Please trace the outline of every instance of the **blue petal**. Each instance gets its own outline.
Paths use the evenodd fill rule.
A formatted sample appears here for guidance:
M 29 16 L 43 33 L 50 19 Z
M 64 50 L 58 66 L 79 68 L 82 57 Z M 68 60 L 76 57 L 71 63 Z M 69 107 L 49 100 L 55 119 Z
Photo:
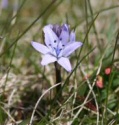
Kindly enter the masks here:
M 71 31 L 70 36 L 70 42 L 73 41 L 75 41 L 75 32 L 73 31 Z
M 62 26 L 62 30 L 60 35 L 59 38 L 62 42 L 62 44 L 66 45 L 69 40 L 69 28 L 67 24 L 65 24 Z
M 73 41 L 69 44 L 67 44 L 63 51 L 62 55 L 65 57 L 67 57 L 68 56 L 81 46 L 82 46 L 82 43 L 80 42 L 76 42 L 74 41 L 73 43 Z
M 43 28 L 43 29 L 45 36 L 45 43 L 48 47 L 53 46 L 51 47 L 56 47 L 58 43 L 59 40 L 55 33 L 53 31 L 51 27 L 51 25 L 48 25 Z
M 41 60 L 41 65 L 45 66 L 46 65 L 53 62 L 57 61 L 57 58 L 49 54 L 45 54 L 47 55 L 44 55 L 42 61 Z
M 63 30 L 65 31 L 69 31 L 69 25 L 67 24 L 63 24 L 62 27 Z
M 62 58 L 59 58 L 57 62 L 66 70 L 69 72 L 73 71 L 72 70 L 72 69 L 69 59 L 64 57 L 60 57 Z
M 39 52 L 43 54 L 49 53 L 50 50 L 45 46 L 42 44 L 32 41 L 31 43 L 34 48 Z

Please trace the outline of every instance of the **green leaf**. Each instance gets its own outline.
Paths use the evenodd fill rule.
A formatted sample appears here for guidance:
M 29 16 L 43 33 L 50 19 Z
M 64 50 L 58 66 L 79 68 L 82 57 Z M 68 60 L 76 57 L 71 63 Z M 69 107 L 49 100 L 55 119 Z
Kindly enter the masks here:
M 7 117 L 7 115 L 1 107 L 0 108 L 0 125 L 4 124 L 5 121 Z

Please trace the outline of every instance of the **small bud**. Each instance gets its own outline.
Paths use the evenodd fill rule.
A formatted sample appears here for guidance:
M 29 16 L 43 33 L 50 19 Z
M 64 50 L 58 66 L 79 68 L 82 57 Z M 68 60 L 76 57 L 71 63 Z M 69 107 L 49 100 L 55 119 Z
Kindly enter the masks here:
M 105 74 L 108 75 L 111 73 L 111 68 L 106 68 L 105 70 Z
M 102 76 L 98 76 L 97 78 L 96 85 L 98 88 L 103 88 L 104 87 L 103 80 Z

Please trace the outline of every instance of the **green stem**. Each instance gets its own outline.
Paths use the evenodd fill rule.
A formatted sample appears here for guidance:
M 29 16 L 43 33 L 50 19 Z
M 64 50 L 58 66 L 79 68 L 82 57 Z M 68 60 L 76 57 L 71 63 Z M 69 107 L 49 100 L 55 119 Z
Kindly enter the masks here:
M 56 83 L 60 83 L 61 81 L 61 72 L 59 64 L 56 62 L 55 63 L 55 67 L 56 79 Z M 57 96 L 61 97 L 62 95 L 61 87 L 62 89 L 61 84 L 57 86 L 56 89 L 56 93 L 60 95 Z

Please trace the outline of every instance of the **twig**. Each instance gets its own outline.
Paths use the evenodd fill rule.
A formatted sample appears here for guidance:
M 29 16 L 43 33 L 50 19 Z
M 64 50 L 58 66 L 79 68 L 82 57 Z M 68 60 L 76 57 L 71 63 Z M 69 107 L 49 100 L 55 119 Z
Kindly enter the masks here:
M 78 116 L 84 107 L 90 95 L 95 84 L 97 78 L 98 77 L 96 77 L 93 82 L 92 87 L 88 93 L 88 94 L 85 99 L 82 105 L 81 106 L 81 107 L 76 114 L 71 122 L 71 125 Z M 102 60 L 100 63 L 100 65 L 97 71 L 96 76 L 98 76 L 98 75 L 100 72 L 102 64 Z
M 1 105 L 1 108 L 5 111 L 3 112 L 7 112 L 6 113 L 13 122 L 17 125 L 16 121 L 14 119 L 11 115 L 10 113 L 9 115 L 9 111 L 8 113 Z
M 30 121 L 29 125 L 32 125 L 34 115 L 38 105 L 41 100 L 46 93 L 47 93 L 54 88 L 61 84 L 62 83 L 57 83 L 59 84 L 56 84 L 52 86 L 43 93 L 40 97 L 36 103 L 35 107 L 34 107 Z
M 98 125 L 99 119 L 99 107 L 97 101 L 96 96 L 93 90 L 89 80 L 88 79 L 87 77 L 86 79 L 87 83 L 91 91 L 92 88 L 92 93 L 95 101 L 97 112 L 97 125 Z M 84 76 L 88 76 L 87 75 L 83 69 L 81 67 L 81 70 L 84 75 Z

